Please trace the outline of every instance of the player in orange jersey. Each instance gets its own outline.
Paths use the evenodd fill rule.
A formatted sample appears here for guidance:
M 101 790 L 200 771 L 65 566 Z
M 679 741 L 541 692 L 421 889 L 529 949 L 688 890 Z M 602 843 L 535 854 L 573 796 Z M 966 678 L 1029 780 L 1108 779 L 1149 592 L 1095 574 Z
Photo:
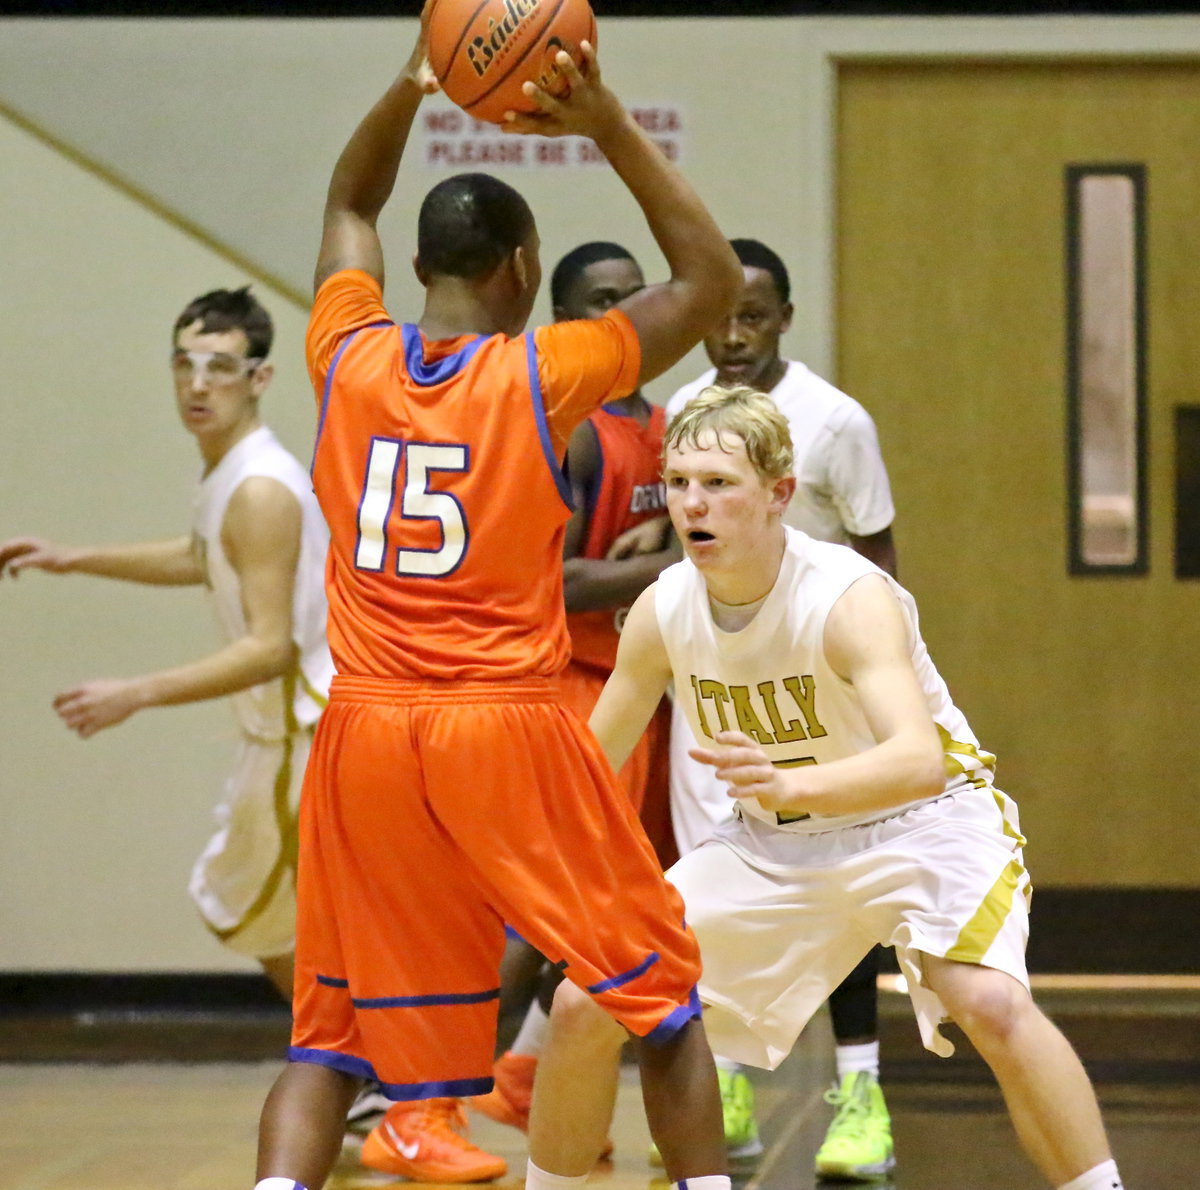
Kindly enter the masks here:
M 586 722 L 614 665 L 621 623 L 631 603 L 665 567 L 682 558 L 682 550 L 669 529 L 660 470 L 665 414 L 637 391 L 604 404 L 575 430 L 568 449 L 568 473 L 576 507 L 567 526 L 564 553 L 564 594 L 572 658 L 563 675 L 564 699 Z M 548 1023 L 548 1008 L 561 974 L 552 966 L 544 966 L 525 940 L 513 937 L 506 950 L 502 983 L 504 996 L 523 1001 L 536 992 L 513 1043 L 494 1065 L 494 1091 L 472 1101 L 472 1108 L 500 1122 L 527 1130 L 534 1074 Z M 630 252 L 616 243 L 597 241 L 580 245 L 560 259 L 551 276 L 550 296 L 556 322 L 596 318 L 646 286 L 642 271 Z M 669 813 L 668 761 L 669 703 L 665 700 L 619 775 L 665 870 L 678 858 Z M 640 552 L 624 553 L 633 530 L 644 530 L 651 545 Z
M 582 72 L 558 55 L 571 94 L 558 101 L 529 85 L 540 114 L 510 118 L 506 131 L 592 138 L 637 201 L 670 268 L 670 281 L 639 291 L 599 320 L 562 323 L 522 335 L 540 280 L 537 231 L 530 209 L 511 187 L 479 173 L 446 179 L 426 195 L 418 222 L 415 269 L 427 293 L 418 323 L 397 326 L 382 303 L 383 256 L 377 228 L 422 96 L 437 87 L 426 59 L 427 4 L 418 41 L 401 75 L 356 129 L 335 167 L 327 198 L 307 352 L 321 408 L 312 479 L 332 534 L 327 574 L 330 643 L 337 671 L 306 775 L 302 804 L 294 1024 L 290 1059 L 263 1106 L 258 1161 L 259 1190 L 322 1187 L 339 1148 L 345 1111 L 363 1077 L 375 1077 L 400 1105 L 490 1090 L 499 964 L 506 920 L 630 1031 L 639 1055 L 649 1123 L 672 1178 L 700 1190 L 728 1190 L 717 1084 L 695 997 L 698 950 L 632 808 L 586 726 L 560 702 L 557 677 L 570 655 L 562 599 L 561 557 L 570 493 L 559 466 L 573 429 L 591 412 L 672 366 L 717 321 L 737 293 L 740 271 L 723 235 L 690 187 L 637 126 L 604 82 L 589 46 Z M 583 1183 L 589 1170 L 563 1167 L 558 1138 L 533 1131 L 527 1185 L 533 1190 Z M 381 1126 L 379 1164 L 401 1173 L 410 1151 L 390 1112 Z

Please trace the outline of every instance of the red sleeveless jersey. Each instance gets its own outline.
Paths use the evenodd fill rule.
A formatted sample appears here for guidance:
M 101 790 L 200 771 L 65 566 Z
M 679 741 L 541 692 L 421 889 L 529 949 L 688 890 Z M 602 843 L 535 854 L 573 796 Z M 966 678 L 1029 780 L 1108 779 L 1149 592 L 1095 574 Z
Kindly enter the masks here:
M 410 679 L 480 680 L 554 676 L 570 656 L 562 594 L 561 552 L 571 496 L 559 465 L 572 429 L 599 405 L 635 388 L 641 360 L 636 331 L 624 315 L 614 310 L 600 320 L 555 324 L 513 339 L 494 334 L 427 343 L 415 325 L 395 325 L 382 304 L 380 286 L 366 273 L 349 269 L 329 277 L 316 296 L 306 344 L 309 370 L 321 405 L 312 481 L 332 536 L 326 571 L 329 641 L 338 674 Z
M 643 428 L 635 417 L 601 409 L 588 419 L 596 434 L 600 465 L 593 490 L 587 494 L 589 526 L 580 557 L 602 559 L 619 535 L 643 522 L 666 513 L 665 489 L 661 477 L 661 454 L 666 422 L 664 409 L 653 405 L 647 425 Z M 602 671 L 606 676 L 614 668 L 620 627 L 628 607 L 568 613 L 567 619 L 571 640 L 572 662 Z

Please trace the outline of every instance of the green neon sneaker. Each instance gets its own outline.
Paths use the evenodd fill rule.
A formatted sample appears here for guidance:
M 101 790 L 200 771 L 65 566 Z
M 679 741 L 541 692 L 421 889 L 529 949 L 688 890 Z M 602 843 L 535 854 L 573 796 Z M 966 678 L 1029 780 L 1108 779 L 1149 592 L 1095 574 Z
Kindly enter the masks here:
M 717 1072 L 722 1104 L 724 1131 L 727 1154 L 730 1159 L 744 1159 L 761 1155 L 763 1148 L 759 1135 L 755 1115 L 755 1099 L 753 1086 L 743 1069 L 726 1070 L 718 1068 Z
M 754 1088 L 747 1075 L 742 1069 L 727 1070 L 718 1068 L 717 1073 L 722 1106 L 725 1139 L 727 1155 L 731 1160 L 744 1160 L 759 1156 L 763 1150 L 756 1123 Z M 657 1148 L 652 1142 L 649 1153 L 650 1164 L 660 1168 L 664 1162 Z
M 895 1166 L 890 1118 L 877 1077 L 865 1071 L 845 1075 L 825 1096 L 825 1100 L 836 1108 L 835 1113 L 815 1160 L 817 1178 L 870 1182 L 884 1178 Z

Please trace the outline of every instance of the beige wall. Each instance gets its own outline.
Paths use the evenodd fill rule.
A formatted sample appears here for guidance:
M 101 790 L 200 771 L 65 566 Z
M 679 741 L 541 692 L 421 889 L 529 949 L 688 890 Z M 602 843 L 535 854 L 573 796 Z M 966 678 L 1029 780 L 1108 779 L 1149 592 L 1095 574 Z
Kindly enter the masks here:
M 78 542 L 172 535 L 185 529 L 196 454 L 174 417 L 163 364 L 170 321 L 185 300 L 203 288 L 247 280 L 246 271 L 180 229 L 185 220 L 294 294 L 305 292 L 327 170 L 353 124 L 402 60 L 412 28 L 407 22 L 35 21 L 0 21 L 0 105 L 145 192 L 178 218 L 163 219 L 16 124 L 0 119 L 0 296 L 4 415 L 0 435 L 0 536 L 33 531 Z M 149 712 L 84 744 L 67 734 L 48 707 L 55 690 L 79 678 L 134 672 L 190 657 L 214 644 L 201 599 L 193 592 L 140 590 L 83 578 L 31 575 L 0 588 L 0 969 L 230 969 L 242 966 L 207 937 L 185 897 L 187 870 L 208 832 L 208 816 L 233 744 L 232 718 L 220 704 Z M 630 102 L 677 104 L 686 115 L 685 166 L 731 235 L 755 234 L 777 246 L 794 271 L 798 314 L 787 348 L 824 371 L 833 357 L 831 240 L 833 61 L 844 55 L 896 54 L 1197 52 L 1200 19 L 1096 21 L 611 21 L 600 29 L 606 75 Z M 624 239 L 655 275 L 662 267 L 632 204 L 610 177 L 509 172 L 538 211 L 547 265 L 576 241 L 597 237 Z M 259 284 L 280 325 L 277 377 L 266 413 L 301 456 L 311 440 L 310 405 L 299 354 L 304 314 L 297 303 Z M 389 302 L 402 317 L 419 298 L 405 264 L 416 199 L 440 174 L 414 167 L 412 191 L 399 192 L 383 231 L 393 246 Z M 695 354 L 654 389 L 661 398 L 700 366 Z

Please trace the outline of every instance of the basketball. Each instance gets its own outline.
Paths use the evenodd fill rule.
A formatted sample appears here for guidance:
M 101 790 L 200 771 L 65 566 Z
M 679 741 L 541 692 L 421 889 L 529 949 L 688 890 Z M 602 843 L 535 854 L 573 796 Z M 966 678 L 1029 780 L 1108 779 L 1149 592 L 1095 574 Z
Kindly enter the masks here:
M 578 65 L 582 60 L 580 42 L 596 43 L 596 24 L 588 0 L 437 0 L 428 19 L 428 60 L 446 95 L 469 115 L 485 122 L 500 123 L 507 111 L 528 112 L 539 110 L 522 92 L 522 86 L 529 80 L 551 94 L 565 94 L 566 83 L 553 59 L 565 49 Z

